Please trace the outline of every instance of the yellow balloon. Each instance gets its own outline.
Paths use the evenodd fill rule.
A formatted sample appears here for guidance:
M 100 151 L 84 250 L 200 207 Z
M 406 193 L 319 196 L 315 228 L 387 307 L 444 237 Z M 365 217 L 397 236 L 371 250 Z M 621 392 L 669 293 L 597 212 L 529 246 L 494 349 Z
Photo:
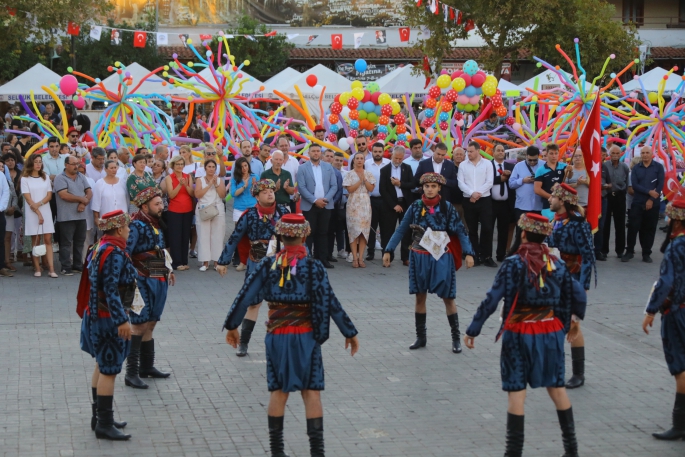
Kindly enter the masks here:
M 392 109 L 392 113 L 393 115 L 397 115 L 401 110 L 401 108 L 398 102 L 396 101 L 391 101 L 390 105 Z
M 392 102 L 392 99 L 390 95 L 386 93 L 382 93 L 378 98 L 378 101 L 380 105 L 386 105 Z
M 656 104 L 658 101 L 658 94 L 655 92 L 649 92 L 648 95 L 649 102 L 652 104 Z
M 352 89 L 359 88 L 363 89 L 363 83 L 360 81 L 353 81 L 351 85 L 351 87 Z
M 495 76 L 493 75 L 487 75 L 484 83 L 491 83 L 497 86 L 498 82 Z
M 495 95 L 497 88 L 497 84 L 490 81 L 483 84 L 482 89 L 484 95 L 490 97 Z
M 445 89 L 449 87 L 451 82 L 451 80 L 450 76 L 445 74 L 438 77 L 436 82 L 437 86 L 441 89 Z
M 464 79 L 460 77 L 458 77 L 452 81 L 452 87 L 455 91 L 460 92 L 465 89 L 466 84 Z
M 349 92 L 345 92 L 341 94 L 339 98 L 339 102 L 343 105 L 346 105 L 348 101 L 351 96 Z
M 352 89 L 351 93 L 352 97 L 356 98 L 356 99 L 361 101 L 364 97 L 364 91 L 361 87 L 357 87 L 353 89 Z

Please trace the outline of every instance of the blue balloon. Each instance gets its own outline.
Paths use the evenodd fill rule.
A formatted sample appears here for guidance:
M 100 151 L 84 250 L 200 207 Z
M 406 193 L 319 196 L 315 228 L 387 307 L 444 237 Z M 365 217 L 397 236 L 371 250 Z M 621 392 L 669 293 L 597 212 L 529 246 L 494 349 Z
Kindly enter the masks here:
M 378 128 L 378 132 L 381 133 L 387 133 L 388 131 L 388 129 L 386 125 L 380 125 Z
M 368 101 L 363 103 L 363 107 L 362 109 L 368 113 L 373 112 L 374 112 L 375 106 L 372 102 Z
M 472 97 L 476 95 L 476 88 L 472 86 L 468 86 L 463 90 L 462 94 L 469 97 Z
M 425 110 L 425 117 L 428 118 L 432 118 L 434 115 L 434 110 L 429 108 Z
M 473 60 L 468 60 L 468 61 L 464 63 L 463 70 L 466 73 L 471 76 L 472 76 L 478 72 L 478 64 Z
M 476 88 L 476 95 L 482 95 L 482 88 L 478 87 L 480 88 Z
M 366 72 L 367 68 L 367 62 L 363 59 L 357 59 L 355 62 L 355 70 L 360 73 Z
M 332 124 L 329 129 L 331 133 L 337 133 L 339 130 L 339 126 L 336 124 Z
M 407 139 L 406 134 L 398 134 L 397 137 L 399 141 L 405 141 Z
M 602 119 L 601 124 L 602 129 L 606 129 L 611 126 L 612 122 L 609 120 L 603 120 Z
M 363 133 L 364 136 L 367 137 L 371 137 L 373 132 L 369 130 L 364 130 Z
M 359 124 L 358 120 L 351 120 L 349 126 L 353 129 L 358 129 L 359 125 Z
M 449 118 L 449 114 L 445 112 L 442 112 L 441 114 L 440 112 L 439 119 L 442 123 L 443 122 L 447 121 Z
M 376 105 L 374 111 L 375 112 L 377 116 L 381 116 L 381 107 L 380 105 Z

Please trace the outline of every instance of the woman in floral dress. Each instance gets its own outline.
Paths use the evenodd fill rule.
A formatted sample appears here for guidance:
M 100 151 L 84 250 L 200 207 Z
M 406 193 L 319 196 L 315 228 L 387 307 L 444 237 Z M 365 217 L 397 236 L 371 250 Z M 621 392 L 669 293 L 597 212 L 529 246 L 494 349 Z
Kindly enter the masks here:
M 369 193 L 374 189 L 376 181 L 372 173 L 364 169 L 365 157 L 364 153 L 356 153 L 352 159 L 352 170 L 346 174 L 343 181 L 343 185 L 349 194 L 347 205 L 346 216 L 347 226 L 353 260 L 352 267 L 356 268 L 360 267 L 365 268 L 363 257 L 369 235 L 371 222 L 371 209 Z

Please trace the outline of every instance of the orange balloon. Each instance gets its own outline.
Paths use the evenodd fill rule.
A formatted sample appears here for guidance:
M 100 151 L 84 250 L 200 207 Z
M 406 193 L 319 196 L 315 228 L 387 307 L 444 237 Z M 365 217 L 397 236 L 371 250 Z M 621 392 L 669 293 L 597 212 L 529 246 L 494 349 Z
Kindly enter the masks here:
M 431 109 L 435 108 L 435 107 L 437 103 L 435 99 L 433 98 L 427 98 L 425 102 L 426 107 Z
M 397 134 L 401 134 L 406 133 L 407 130 L 406 125 L 402 124 L 396 127 L 396 132 Z

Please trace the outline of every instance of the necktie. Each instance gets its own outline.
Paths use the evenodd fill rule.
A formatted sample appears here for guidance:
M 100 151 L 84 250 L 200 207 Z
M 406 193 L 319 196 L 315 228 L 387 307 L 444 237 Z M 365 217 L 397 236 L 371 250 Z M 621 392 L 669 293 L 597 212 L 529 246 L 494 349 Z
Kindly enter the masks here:
M 503 182 L 501 182 L 500 187 L 500 196 L 504 196 L 505 190 L 505 183 Z M 502 164 L 499 164 L 500 174 L 501 176 L 503 171 Z

